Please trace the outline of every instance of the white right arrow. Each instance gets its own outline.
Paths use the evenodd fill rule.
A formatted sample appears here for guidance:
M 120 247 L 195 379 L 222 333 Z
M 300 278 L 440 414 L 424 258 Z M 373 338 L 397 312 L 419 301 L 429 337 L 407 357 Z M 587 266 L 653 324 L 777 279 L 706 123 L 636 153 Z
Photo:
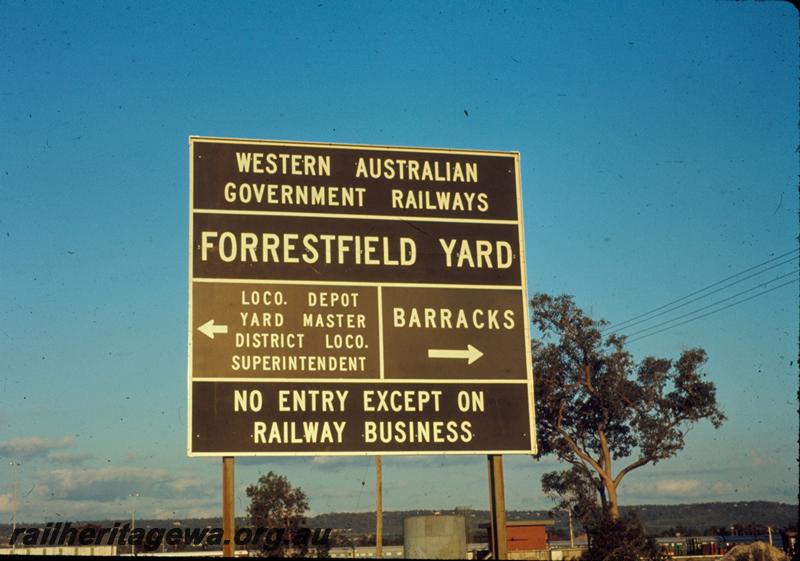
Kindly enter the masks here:
M 215 334 L 228 334 L 228 325 L 215 325 L 214 322 L 216 320 L 212 319 L 207 322 L 199 327 L 198 330 L 210 338 L 214 339 Z
M 456 349 L 428 349 L 428 358 L 444 358 L 467 359 L 469 365 L 473 363 L 483 356 L 483 353 L 472 345 L 468 345 L 466 350 Z

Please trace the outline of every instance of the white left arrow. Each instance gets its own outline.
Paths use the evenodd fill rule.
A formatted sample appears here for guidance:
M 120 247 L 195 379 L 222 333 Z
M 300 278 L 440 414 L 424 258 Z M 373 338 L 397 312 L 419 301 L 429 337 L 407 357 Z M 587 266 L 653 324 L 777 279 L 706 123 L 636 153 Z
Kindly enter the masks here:
M 199 327 L 198 330 L 210 338 L 214 340 L 215 334 L 228 334 L 228 325 L 215 325 L 213 318 L 207 322 Z

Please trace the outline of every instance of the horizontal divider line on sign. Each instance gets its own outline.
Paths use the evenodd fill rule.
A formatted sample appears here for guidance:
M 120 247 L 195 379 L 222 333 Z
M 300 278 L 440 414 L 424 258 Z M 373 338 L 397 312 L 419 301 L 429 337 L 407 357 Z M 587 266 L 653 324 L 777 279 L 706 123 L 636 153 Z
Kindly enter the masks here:
M 523 290 L 521 285 L 478 285 L 452 284 L 438 283 L 384 282 L 343 281 L 325 280 L 321 281 L 309 280 L 259 279 L 242 279 L 195 277 L 190 281 L 202 283 L 223 283 L 246 284 L 278 284 L 307 285 L 329 285 L 352 286 L 383 287 L 435 288 L 457 288 L 483 290 Z
M 277 451 L 259 452 L 239 452 L 233 451 L 227 452 L 195 452 L 189 451 L 188 455 L 194 457 L 210 457 L 233 456 L 247 457 L 268 456 L 370 456 L 379 455 L 383 456 L 448 455 L 490 455 L 521 454 L 532 455 L 532 449 L 521 449 L 519 450 L 495 450 L 483 451 L 463 450 L 441 451 L 424 451 L 420 450 L 402 451 L 388 451 L 380 450 L 363 452 L 359 451 L 325 452 L 281 452 Z
M 495 219 L 452 218 L 442 217 L 412 216 L 381 215 L 359 214 L 320 213 L 308 212 L 274 211 L 231 210 L 212 209 L 193 209 L 193 213 L 205 214 L 240 215 L 271 216 L 289 216 L 315 218 L 358 219 L 397 221 L 418 221 L 487 224 L 499 224 L 518 225 L 518 220 Z
M 261 145 L 279 147 L 297 147 L 326 148 L 346 151 L 367 150 L 397 152 L 419 152 L 429 154 L 442 154 L 488 156 L 515 157 L 520 155 L 520 151 L 508 151 L 430 147 L 400 146 L 323 142 L 270 140 L 246 138 L 214 137 L 191 135 L 189 139 L 190 143 L 244 144 Z
M 514 384 L 527 385 L 531 380 L 526 378 L 516 379 L 439 379 L 417 378 L 413 379 L 369 378 L 349 378 L 345 379 L 329 378 L 267 378 L 255 377 L 251 378 L 215 377 L 192 377 L 191 382 L 228 382 L 235 383 L 258 382 L 293 383 L 323 383 L 327 384 L 340 383 L 356 384 L 360 383 L 367 384 L 389 384 L 393 383 L 404 384 L 409 383 L 442 384 Z

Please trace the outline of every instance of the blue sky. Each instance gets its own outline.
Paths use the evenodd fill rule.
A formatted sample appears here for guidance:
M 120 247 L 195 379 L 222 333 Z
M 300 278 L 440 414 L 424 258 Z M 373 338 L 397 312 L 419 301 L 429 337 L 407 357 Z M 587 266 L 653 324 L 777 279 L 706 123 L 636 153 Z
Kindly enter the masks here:
M 520 151 L 529 290 L 571 294 L 592 315 L 620 322 L 798 247 L 797 157 L 798 14 L 788 3 L 354 3 L 307 3 L 3 3 L 0 40 L 0 521 L 10 521 L 12 481 L 20 482 L 20 520 L 125 516 L 137 492 L 137 511 L 146 517 L 219 514 L 221 461 L 185 458 L 188 189 L 188 135 Z M 700 320 L 630 343 L 635 354 L 677 357 L 682 349 L 702 345 L 710 355 L 706 370 L 730 419 L 720 430 L 697 426 L 679 457 L 632 473 L 621 487 L 622 504 L 764 499 L 794 502 L 797 496 L 798 289 L 795 283 Z M 487 507 L 485 457 L 386 458 L 384 508 Z M 313 511 L 368 510 L 374 503 L 372 459 L 263 459 L 238 461 L 239 513 L 245 510 L 242 488 L 269 469 L 285 473 L 308 492 Z M 538 482 L 544 472 L 559 467 L 553 459 L 505 458 L 508 508 L 550 508 Z M 797 253 L 792 262 L 697 303 L 696 308 L 774 278 L 797 269 Z

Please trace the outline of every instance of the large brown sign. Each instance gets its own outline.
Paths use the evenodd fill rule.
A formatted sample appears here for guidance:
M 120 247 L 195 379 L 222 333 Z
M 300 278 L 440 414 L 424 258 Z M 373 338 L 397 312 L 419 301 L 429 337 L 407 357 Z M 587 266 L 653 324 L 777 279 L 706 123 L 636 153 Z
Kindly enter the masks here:
M 188 455 L 314 455 L 466 453 L 531 453 L 536 451 L 519 177 L 518 153 L 336 145 L 190 137 L 189 425 Z

